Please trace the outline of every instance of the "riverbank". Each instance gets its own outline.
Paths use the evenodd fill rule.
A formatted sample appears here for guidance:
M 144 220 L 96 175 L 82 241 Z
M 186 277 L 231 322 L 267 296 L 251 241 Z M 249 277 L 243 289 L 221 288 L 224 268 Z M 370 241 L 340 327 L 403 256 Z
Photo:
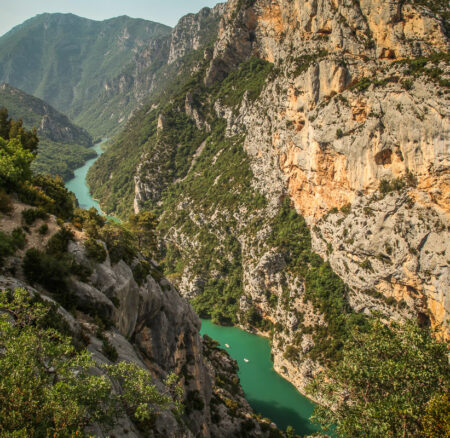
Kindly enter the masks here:
M 254 410 L 275 423 L 280 428 L 284 429 L 288 426 L 292 426 L 299 435 L 309 435 L 319 430 L 308 421 L 314 409 L 313 403 L 299 392 L 293 385 L 278 374 L 274 369 L 271 359 L 271 352 L 269 340 L 265 337 L 250 333 L 238 327 L 224 327 L 215 325 L 207 320 L 202 320 L 201 334 L 206 334 L 220 343 L 221 347 L 227 351 L 238 363 L 240 380 L 247 399 Z M 103 146 L 106 139 L 94 146 L 97 156 L 75 171 L 75 177 L 66 183 L 66 187 L 76 195 L 81 208 L 89 209 L 93 207 L 102 215 L 106 216 L 102 210 L 98 201 L 92 198 L 89 187 L 86 182 L 86 176 L 90 168 L 104 152 Z M 113 220 L 119 220 L 113 217 L 107 217 Z
M 270 343 L 268 339 L 248 332 L 237 327 L 228 327 L 215 325 L 209 320 L 202 319 L 201 334 L 206 334 L 219 342 L 220 346 L 228 352 L 232 358 L 236 360 L 239 366 L 238 374 L 246 397 L 253 409 L 274 422 L 280 428 L 285 430 L 288 425 L 292 426 L 298 435 L 309 435 L 317 432 L 319 428 L 310 423 L 309 419 L 313 412 L 314 404 L 307 398 L 298 392 L 292 384 L 283 378 L 274 370 L 271 355 Z

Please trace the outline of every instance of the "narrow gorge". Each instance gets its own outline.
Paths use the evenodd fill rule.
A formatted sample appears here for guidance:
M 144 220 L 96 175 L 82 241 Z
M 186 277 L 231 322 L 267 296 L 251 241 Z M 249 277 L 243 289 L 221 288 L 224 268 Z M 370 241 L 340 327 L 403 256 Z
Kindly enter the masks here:
M 344 337 L 341 314 L 357 319 L 374 311 L 394 320 L 417 317 L 426 325 L 440 328 L 442 337 L 448 339 L 449 284 L 448 159 L 448 40 L 444 20 L 421 4 L 381 1 L 347 2 L 263 1 L 231 1 L 224 5 L 215 46 L 197 49 L 191 56 L 193 67 L 184 64 L 175 85 L 154 97 L 138 112 L 87 176 L 93 191 L 107 209 L 125 217 L 132 210 L 152 209 L 160 216 L 161 258 L 168 276 L 201 314 L 223 324 L 235 324 L 272 337 L 275 368 L 302 391 L 320 367 L 319 362 L 336 353 L 334 341 Z
M 42 295 L 70 327 L 74 342 L 84 344 L 97 363 L 95 374 L 108 376 L 102 366 L 129 361 L 150 374 L 160 394 L 170 394 L 170 408 L 155 410 L 146 421 L 137 421 L 128 400 L 110 432 L 99 422 L 89 421 L 83 433 L 99 436 L 170 437 L 287 437 L 311 435 L 353 437 L 440 437 L 450 433 L 449 407 L 450 273 L 449 7 L 440 0 L 231 0 L 183 17 L 174 28 L 144 20 L 121 17 L 99 22 L 67 14 L 42 14 L 27 21 L 0 38 L 0 104 L 9 110 L 0 117 L 0 167 L 0 235 L 8 244 L 0 244 L 0 290 L 28 290 L 32 297 Z M 22 60 L 28 57 L 36 67 L 34 77 L 23 71 Z M 126 389 L 126 380 L 110 375 L 118 395 Z M 166 382 L 174 372 L 181 395 Z M 258 356 L 265 365 L 250 369 Z M 314 423 L 307 422 L 314 406 Z

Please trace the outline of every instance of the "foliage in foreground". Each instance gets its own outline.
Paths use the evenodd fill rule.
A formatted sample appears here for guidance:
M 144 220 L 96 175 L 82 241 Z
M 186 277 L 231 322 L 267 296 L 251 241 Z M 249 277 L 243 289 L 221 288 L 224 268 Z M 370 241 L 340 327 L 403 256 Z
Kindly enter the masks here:
M 54 306 L 30 297 L 27 291 L 19 289 L 14 292 L 0 292 L 0 436 L 29 437 L 54 437 L 83 436 L 83 429 L 90 423 L 97 422 L 106 429 L 124 408 L 133 416 L 136 422 L 150 428 L 151 422 L 160 411 L 169 409 L 179 414 L 182 408 L 179 401 L 181 389 L 176 385 L 176 376 L 170 375 L 166 382 L 166 390 L 161 394 L 152 383 L 150 374 L 133 364 L 122 362 L 115 365 L 96 365 L 88 352 L 74 348 L 72 337 L 63 334 L 61 327 L 65 325 L 57 315 Z M 111 378 L 120 383 L 121 393 L 116 393 L 113 389 Z M 99 375 L 91 372 L 94 366 L 105 374 Z
M 330 407 L 317 405 L 312 419 L 326 428 L 336 425 L 339 437 L 371 437 L 375 438 L 398 437 L 421 437 L 434 438 L 450 436 L 450 408 L 449 401 L 450 379 L 450 369 L 448 361 L 449 346 L 432 338 L 429 332 L 420 328 L 413 321 L 400 324 L 393 323 L 388 327 L 376 319 L 370 322 L 370 329 L 364 332 L 354 329 L 345 344 L 343 352 L 343 359 L 318 376 L 310 389 L 312 394 L 328 401 Z

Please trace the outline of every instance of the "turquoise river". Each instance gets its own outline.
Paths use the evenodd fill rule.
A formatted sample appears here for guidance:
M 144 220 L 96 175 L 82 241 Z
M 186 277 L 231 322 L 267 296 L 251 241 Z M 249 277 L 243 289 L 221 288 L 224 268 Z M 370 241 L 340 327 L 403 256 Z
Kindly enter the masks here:
M 270 346 L 267 339 L 248 333 L 236 327 L 224 327 L 216 325 L 207 320 L 202 320 L 201 334 L 206 334 L 220 343 L 221 347 L 227 350 L 231 357 L 235 359 L 239 366 L 239 375 L 244 392 L 250 404 L 255 411 L 272 420 L 280 428 L 284 429 L 290 424 L 299 435 L 311 434 L 317 430 L 309 421 L 314 406 L 310 400 L 300 394 L 295 387 L 275 372 L 272 365 Z M 98 153 L 98 157 L 87 161 L 84 166 L 75 171 L 75 177 L 66 183 L 66 187 L 75 194 L 81 207 L 87 209 L 93 207 L 103 214 L 97 201 L 92 198 L 85 178 L 89 169 L 103 152 L 102 142 L 94 146 L 94 150 Z

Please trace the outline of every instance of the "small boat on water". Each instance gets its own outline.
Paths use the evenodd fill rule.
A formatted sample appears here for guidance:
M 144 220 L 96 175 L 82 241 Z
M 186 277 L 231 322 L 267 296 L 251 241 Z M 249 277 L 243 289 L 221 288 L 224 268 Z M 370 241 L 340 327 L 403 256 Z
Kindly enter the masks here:
M 248 359 L 244 358 L 244 362 L 248 363 L 250 361 Z
M 230 348 L 229 344 L 225 344 L 226 348 Z

